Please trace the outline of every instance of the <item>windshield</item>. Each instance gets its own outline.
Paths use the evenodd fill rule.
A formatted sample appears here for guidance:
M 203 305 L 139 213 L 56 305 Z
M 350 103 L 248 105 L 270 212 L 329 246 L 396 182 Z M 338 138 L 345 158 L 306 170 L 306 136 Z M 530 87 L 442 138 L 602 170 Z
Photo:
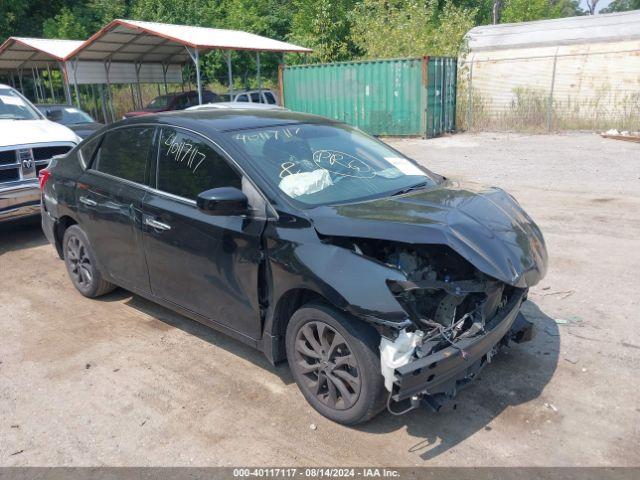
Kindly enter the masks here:
M 165 95 L 154 98 L 149 104 L 148 104 L 146 108 L 155 109 L 160 108 L 164 108 L 168 107 L 175 95 Z
M 62 107 L 62 108 L 51 110 L 48 116 L 51 120 L 67 125 L 90 123 L 95 122 L 90 115 L 76 108 L 70 107 Z
M 390 195 L 415 186 L 432 186 L 436 183 L 421 167 L 382 143 L 352 128 L 340 125 L 321 125 L 301 124 L 292 126 L 265 128 L 232 132 L 228 134 L 234 144 L 244 152 L 269 181 L 288 197 L 308 206 L 349 202 Z
M 0 119 L 27 120 L 36 120 L 42 118 L 34 108 L 16 91 L 10 88 L 2 87 L 0 90 Z

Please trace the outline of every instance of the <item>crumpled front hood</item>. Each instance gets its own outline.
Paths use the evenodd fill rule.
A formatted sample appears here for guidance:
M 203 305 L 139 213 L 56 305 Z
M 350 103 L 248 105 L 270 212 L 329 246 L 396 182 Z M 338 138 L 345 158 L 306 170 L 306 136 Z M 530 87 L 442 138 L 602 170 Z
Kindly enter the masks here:
M 533 286 L 544 277 L 547 267 L 547 252 L 542 234 L 537 226 L 513 198 L 501 189 L 484 187 L 475 184 L 446 181 L 431 189 L 377 200 L 338 206 L 322 206 L 307 211 L 316 230 L 321 234 L 335 236 L 370 238 L 416 244 L 442 244 L 447 245 L 484 273 L 508 284 L 521 288 Z
M 6 146 L 30 144 L 50 142 L 69 142 L 78 143 L 80 140 L 76 134 L 68 128 L 60 124 L 52 122 L 48 120 L 41 119 L 39 120 L 0 120 L 0 146 Z

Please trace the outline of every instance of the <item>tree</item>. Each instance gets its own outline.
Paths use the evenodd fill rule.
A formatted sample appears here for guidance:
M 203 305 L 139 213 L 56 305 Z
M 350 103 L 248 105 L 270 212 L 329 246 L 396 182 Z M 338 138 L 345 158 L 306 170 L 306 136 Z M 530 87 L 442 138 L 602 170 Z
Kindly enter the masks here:
M 600 10 L 600 13 L 609 13 L 626 11 L 640 9 L 640 0 L 614 0 L 609 6 Z
M 359 53 L 351 35 L 352 23 L 352 12 L 359 4 L 360 0 L 293 0 L 292 5 L 293 13 L 289 40 L 303 45 L 315 50 L 311 55 L 311 60 L 323 62 L 346 60 L 353 58 Z
M 586 2 L 589 14 L 591 15 L 595 15 L 596 11 L 597 4 L 599 3 L 599 0 L 586 0 Z
M 493 4 L 492 13 L 492 22 L 493 24 L 497 24 L 500 22 L 500 18 L 503 5 L 503 0 L 494 0 Z
M 385 58 L 430 55 L 457 55 L 462 43 L 462 39 L 468 30 L 474 26 L 475 10 L 457 6 L 449 0 L 440 9 L 437 1 L 401 0 L 363 0 L 354 11 L 354 21 L 352 35 L 353 42 L 358 46 L 366 58 Z

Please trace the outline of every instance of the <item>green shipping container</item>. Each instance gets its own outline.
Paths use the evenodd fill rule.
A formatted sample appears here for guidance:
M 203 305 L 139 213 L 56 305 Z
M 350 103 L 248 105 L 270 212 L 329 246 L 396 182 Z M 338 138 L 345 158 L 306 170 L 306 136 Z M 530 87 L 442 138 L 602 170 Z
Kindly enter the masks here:
M 339 120 L 359 128 L 373 135 L 420 135 L 431 137 L 455 130 L 456 58 L 434 57 L 382 60 L 289 66 L 284 68 L 282 82 L 284 105 L 291 110 L 316 114 Z

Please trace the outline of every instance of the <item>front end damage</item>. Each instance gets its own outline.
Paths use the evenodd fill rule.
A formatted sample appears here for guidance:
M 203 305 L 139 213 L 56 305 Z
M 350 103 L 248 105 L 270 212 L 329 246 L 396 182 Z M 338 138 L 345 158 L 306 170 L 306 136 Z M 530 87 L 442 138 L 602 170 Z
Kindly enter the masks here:
M 407 314 L 407 320 L 394 324 L 369 318 L 381 332 L 381 369 L 389 395 L 389 410 L 395 413 L 390 402 L 410 401 L 412 408 L 423 405 L 438 410 L 475 378 L 482 367 L 489 363 L 497 351 L 511 341 L 518 343 L 531 340 L 533 332 L 532 325 L 520 312 L 520 307 L 527 294 L 527 288 L 518 288 L 492 278 L 481 272 L 446 245 L 412 245 L 382 240 L 343 238 L 329 240 L 351 249 L 354 253 L 401 271 L 406 280 L 387 280 L 387 286 Z

